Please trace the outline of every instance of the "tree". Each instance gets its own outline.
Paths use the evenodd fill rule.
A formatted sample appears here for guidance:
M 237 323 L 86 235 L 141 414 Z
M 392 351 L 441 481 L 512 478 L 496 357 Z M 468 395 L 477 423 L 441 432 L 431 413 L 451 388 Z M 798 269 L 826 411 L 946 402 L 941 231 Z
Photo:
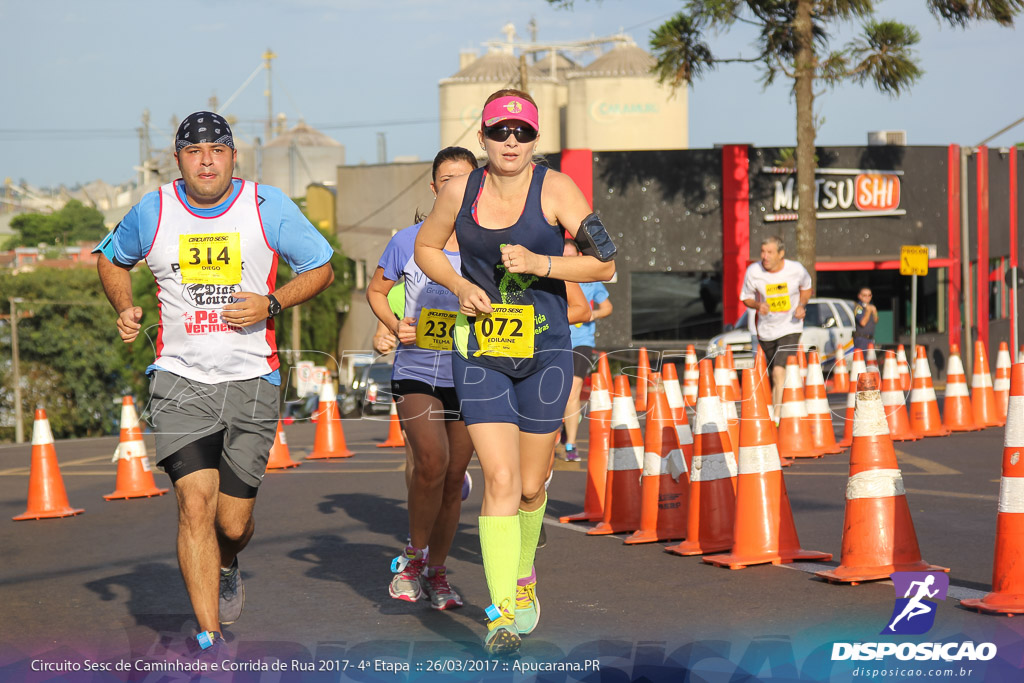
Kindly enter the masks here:
M 71 200 L 61 209 L 51 214 L 25 213 L 12 218 L 10 225 L 16 234 L 7 240 L 3 248 L 10 249 L 20 246 L 34 247 L 40 244 L 53 245 L 69 245 L 84 240 L 101 240 L 108 232 L 104 223 L 103 214 L 94 208 L 86 206 L 77 200 Z
M 915 29 L 892 20 L 875 20 L 873 0 L 687 0 L 685 8 L 652 32 L 651 46 L 657 60 L 653 70 L 661 82 L 676 88 L 686 86 L 721 64 L 739 62 L 759 65 L 764 86 L 772 85 L 780 75 L 790 79 L 796 104 L 798 217 L 796 228 L 796 256 L 815 279 L 816 219 L 814 206 L 815 164 L 814 82 L 818 80 L 831 88 L 845 81 L 871 85 L 894 98 L 909 88 L 922 74 L 912 49 L 920 38 Z M 993 21 L 1009 27 L 1024 7 L 1024 0 L 926 0 L 931 14 L 955 27 L 965 28 L 973 21 Z M 740 23 L 757 27 L 756 55 L 747 58 L 715 55 L 705 39 L 706 33 L 727 30 Z M 841 49 L 833 50 L 830 45 L 837 24 L 853 20 L 861 21 L 862 35 Z M 553 5 L 571 6 L 574 0 L 546 0 Z

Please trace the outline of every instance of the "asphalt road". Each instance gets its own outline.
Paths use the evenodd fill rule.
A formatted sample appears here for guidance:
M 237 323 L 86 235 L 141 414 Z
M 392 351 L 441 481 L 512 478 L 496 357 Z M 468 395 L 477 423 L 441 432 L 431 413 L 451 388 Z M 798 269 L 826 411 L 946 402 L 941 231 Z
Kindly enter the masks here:
M 536 557 L 543 619 L 513 664 L 480 662 L 485 607 L 489 602 L 481 565 L 476 525 L 481 498 L 481 474 L 476 460 L 470 465 L 477 487 L 466 502 L 449 564 L 450 579 L 467 604 L 447 613 L 388 598 L 389 563 L 405 543 L 407 525 L 402 450 L 376 448 L 388 433 L 386 421 L 345 420 L 345 437 L 357 456 L 342 461 L 306 461 L 297 469 L 267 473 L 256 507 L 257 533 L 240 559 L 248 603 L 240 620 L 225 631 L 232 660 L 254 670 L 203 674 L 219 680 L 260 681 L 299 680 L 619 680 L 722 680 L 861 680 L 856 667 L 908 667 L 907 661 L 832 662 L 833 642 L 875 642 L 890 619 L 895 597 L 891 581 L 835 586 L 812 576 L 822 563 L 754 567 L 734 572 L 663 552 L 664 543 L 626 547 L 618 537 L 589 537 L 585 525 L 561 525 L 557 516 L 581 511 L 587 465 L 559 462 L 550 490 L 546 524 L 548 544 Z M 189 673 L 150 672 L 144 662 L 169 661 L 195 626 L 174 554 L 176 506 L 172 496 L 108 502 L 101 497 L 114 489 L 116 437 L 58 442 L 56 448 L 71 505 L 86 509 L 78 518 L 0 523 L 0 680 L 188 680 Z M 896 445 L 922 556 L 927 562 L 950 568 L 950 594 L 938 607 L 934 627 L 925 635 L 896 637 L 895 642 L 992 641 L 999 653 L 991 662 L 909 662 L 911 675 L 884 680 L 915 680 L 934 669 L 975 669 L 957 680 L 1022 680 L 1024 620 L 981 615 L 959 607 L 960 598 L 979 597 L 990 590 L 1003 430 L 991 430 Z M 836 566 L 841 547 L 849 453 L 799 463 L 784 472 L 802 547 L 834 553 Z M 9 520 L 25 510 L 30 446 L 0 446 L 0 515 Z M 293 458 L 300 459 L 313 447 L 313 425 L 297 424 L 285 428 Z M 86 660 L 124 669 L 89 674 L 82 668 Z M 599 670 L 532 672 L 532 666 L 592 667 Z

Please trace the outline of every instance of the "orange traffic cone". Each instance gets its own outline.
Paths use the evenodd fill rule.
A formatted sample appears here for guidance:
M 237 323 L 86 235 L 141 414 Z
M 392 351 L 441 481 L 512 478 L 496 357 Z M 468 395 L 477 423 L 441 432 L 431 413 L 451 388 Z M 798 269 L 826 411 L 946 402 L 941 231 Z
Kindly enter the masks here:
M 637 530 L 640 526 L 641 508 L 641 490 L 640 481 L 643 463 L 644 448 L 639 424 L 629 387 L 628 377 L 620 375 L 616 377 L 615 390 L 612 400 L 611 440 L 606 477 L 604 514 L 601 521 L 586 533 L 590 535 L 604 535 Z
M 726 426 L 730 439 L 730 443 L 738 443 L 739 433 L 739 419 L 736 404 L 740 396 L 734 393 L 729 370 L 726 364 L 725 355 L 718 355 L 714 362 L 713 380 L 717 395 L 721 404 Z
M 898 367 L 899 381 L 898 385 L 900 390 L 905 393 L 909 392 L 912 387 L 912 380 L 904 345 L 899 343 L 896 354 Z
M 861 374 L 866 371 L 866 365 L 864 360 L 862 351 L 859 349 L 855 349 L 852 356 L 850 378 L 850 387 L 848 392 L 845 417 L 844 418 L 844 435 L 838 444 L 842 448 L 848 448 L 852 446 L 853 438 L 853 424 L 855 405 L 857 377 Z
M 742 373 L 743 399 L 732 551 L 728 554 L 705 556 L 702 561 L 718 566 L 739 569 L 752 565 L 765 563 L 780 564 L 799 560 L 826 561 L 832 558 L 831 553 L 803 550 L 800 546 L 784 481 L 773 426 L 767 412 L 767 403 L 755 386 L 757 379 L 753 370 L 744 369 Z
M 817 352 L 812 350 L 808 357 L 808 373 L 806 387 L 805 405 L 813 445 L 822 455 L 841 453 L 844 449 L 836 444 L 830 408 L 825 389 L 821 366 Z
M 769 379 L 766 356 L 762 348 L 758 346 L 755 356 L 755 378 L 758 380 L 757 385 L 763 396 L 767 406 L 769 416 L 772 422 L 774 428 L 776 424 L 774 412 L 771 383 Z M 792 464 L 792 460 L 784 458 L 782 458 L 783 465 Z
M 683 376 L 683 393 L 685 405 L 689 408 L 693 409 L 696 405 L 699 375 L 696 353 L 693 344 L 687 345 Z
M 895 571 L 949 571 L 945 568 L 930 565 L 922 561 L 900 471 L 884 414 L 877 375 L 869 371 L 858 378 L 854 436 L 846 495 L 846 505 L 841 560 L 839 567 L 815 573 L 830 582 L 856 583 L 887 578 Z
M 157 487 L 151 469 L 132 396 L 123 396 L 120 426 L 120 441 L 112 460 L 118 463 L 115 491 L 104 496 L 105 500 L 125 499 L 160 496 L 166 494 L 168 489 Z
M 610 429 L 612 410 L 612 401 L 609 389 L 602 374 L 599 370 L 591 375 L 592 385 L 589 401 L 588 417 L 589 421 L 589 448 L 587 456 L 587 478 L 583 512 L 558 518 L 560 522 L 600 521 L 603 516 L 610 437 Z
M 1010 615 L 1024 613 L 1024 494 L 1024 461 L 1019 457 L 1024 444 L 1024 364 L 1018 363 L 1012 367 L 1009 409 L 1004 437 L 1003 461 L 996 529 L 995 554 L 993 568 L 992 591 L 980 599 L 961 600 L 962 607 L 988 613 Z
M 649 383 L 649 379 L 651 372 L 648 355 L 646 347 L 640 347 L 639 351 L 637 369 L 637 388 L 635 406 L 637 413 L 644 413 L 647 409 L 647 396 Z
M 873 342 L 869 342 L 865 355 L 866 367 L 867 370 L 880 375 L 880 370 L 878 364 L 876 352 Z
M 936 395 L 933 385 L 929 365 L 924 347 L 919 345 L 917 349 L 913 377 L 913 387 L 910 397 L 909 419 L 911 428 L 914 432 L 925 437 L 938 437 L 950 435 L 949 430 L 944 427 L 940 419 Z
M 697 410 L 694 426 L 695 433 L 693 455 L 690 468 L 690 492 L 687 525 L 684 542 L 666 548 L 667 552 L 685 556 L 723 551 L 732 547 L 736 489 L 737 464 L 729 434 L 723 427 L 725 417 L 715 385 L 710 361 L 706 359 L 700 362 L 700 377 Z
M 397 404 L 393 398 L 390 409 L 389 428 L 387 439 L 383 442 L 377 445 L 378 448 L 404 448 L 406 444 L 402 430 L 401 423 L 397 411 Z
M 736 369 L 734 355 L 731 346 L 726 345 L 725 362 L 728 369 L 733 391 L 734 401 L 739 401 L 742 394 L 738 373 Z
M 835 363 L 831 372 L 832 386 L 833 393 L 848 393 L 850 381 L 849 375 L 845 361 L 845 355 L 841 347 L 836 349 L 835 356 Z
M 693 438 L 688 419 L 687 411 L 678 379 L 676 368 L 674 364 L 667 364 L 663 365 L 664 372 L 662 382 L 668 404 L 676 427 L 677 439 L 688 462 L 692 457 Z
M 286 437 L 281 420 L 279 420 L 277 426 L 275 439 L 270 451 L 266 470 L 283 469 L 298 467 L 301 463 L 291 459 Z
M 597 372 L 601 374 L 605 381 L 604 383 L 607 390 L 611 393 L 613 386 L 613 378 L 610 370 L 610 366 L 606 352 L 601 352 L 599 356 L 597 367 Z
M 885 355 L 881 397 L 889 429 L 890 439 L 894 441 L 914 441 L 922 438 L 911 429 L 905 403 L 906 398 L 903 392 L 898 388 L 900 380 L 896 355 L 891 351 L 886 351 Z
M 789 458 L 815 458 L 823 455 L 815 448 L 811 435 L 809 422 L 807 416 L 802 383 L 800 379 L 800 370 L 797 358 L 791 354 L 787 360 L 785 380 L 781 410 L 781 416 L 778 427 L 778 449 L 781 456 Z
M 1005 424 L 1008 412 L 1010 389 L 1011 362 L 1007 342 L 1001 342 L 997 356 L 996 372 L 993 387 L 995 399 L 996 415 Z
M 676 435 L 675 425 L 660 380 L 660 373 L 653 373 L 650 377 L 653 386 L 649 398 L 645 429 L 644 450 L 644 466 L 641 481 L 641 516 L 639 529 L 624 540 L 626 544 L 636 544 L 683 538 L 687 527 L 688 498 L 690 486 L 686 463 Z
M 806 382 L 807 371 L 807 360 L 805 351 L 802 344 L 798 344 L 796 355 L 800 372 L 801 386 Z
M 40 408 L 35 411 L 31 456 L 31 464 L 26 512 L 13 518 L 14 521 L 72 516 L 80 514 L 85 510 L 70 507 L 58 463 L 51 429 L 44 409 Z
M 347 448 L 338 407 L 336 393 L 332 381 L 328 380 L 321 388 L 319 404 L 316 414 L 318 416 L 313 450 L 306 458 L 307 460 L 330 459 L 351 457 L 355 454 Z
M 972 385 L 971 401 L 974 412 L 974 418 L 975 424 L 981 427 L 1000 426 L 1005 422 L 996 415 L 995 399 L 991 376 L 984 342 L 978 340 L 975 344 L 974 366 L 971 387 Z
M 1024 363 L 1024 345 L 1023 343 L 1018 351 L 1017 358 L 1017 363 Z
M 973 431 L 983 429 L 983 425 L 976 424 L 964 370 L 957 345 L 953 344 L 950 348 L 950 353 L 947 370 L 947 381 L 944 400 L 943 421 L 944 426 L 952 432 Z

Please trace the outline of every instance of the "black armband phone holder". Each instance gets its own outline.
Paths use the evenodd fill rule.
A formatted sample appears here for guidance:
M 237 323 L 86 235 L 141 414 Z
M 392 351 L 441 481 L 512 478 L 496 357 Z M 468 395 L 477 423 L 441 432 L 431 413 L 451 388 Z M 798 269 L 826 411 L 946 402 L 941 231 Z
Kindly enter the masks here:
M 617 253 L 617 249 L 597 214 L 591 213 L 581 223 L 574 240 L 581 254 L 592 256 L 603 262 L 611 261 Z

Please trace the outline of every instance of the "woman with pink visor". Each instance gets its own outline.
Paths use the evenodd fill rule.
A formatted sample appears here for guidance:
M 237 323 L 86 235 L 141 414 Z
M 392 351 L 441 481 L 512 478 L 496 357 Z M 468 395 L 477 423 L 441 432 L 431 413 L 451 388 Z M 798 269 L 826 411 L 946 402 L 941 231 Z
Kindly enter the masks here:
M 540 126 L 537 105 L 527 93 L 506 88 L 491 95 L 484 104 L 479 140 L 487 156 L 486 166 L 452 180 L 444 187 L 416 239 L 415 258 L 426 275 L 454 293 L 459 299 L 452 358 L 453 379 L 463 416 L 482 468 L 485 487 L 479 529 L 484 569 L 492 603 L 486 610 L 489 620 L 484 648 L 494 654 L 518 651 L 522 636 L 536 629 L 540 613 L 534 559 L 547 499 L 544 486 L 550 457 L 561 423 L 573 376 L 565 283 L 608 280 L 614 272 L 614 247 L 577 185 L 567 176 L 532 163 Z M 461 272 L 456 272 L 443 253 L 444 245 L 454 231 L 461 248 Z M 582 244 L 583 257 L 562 257 L 565 230 Z

